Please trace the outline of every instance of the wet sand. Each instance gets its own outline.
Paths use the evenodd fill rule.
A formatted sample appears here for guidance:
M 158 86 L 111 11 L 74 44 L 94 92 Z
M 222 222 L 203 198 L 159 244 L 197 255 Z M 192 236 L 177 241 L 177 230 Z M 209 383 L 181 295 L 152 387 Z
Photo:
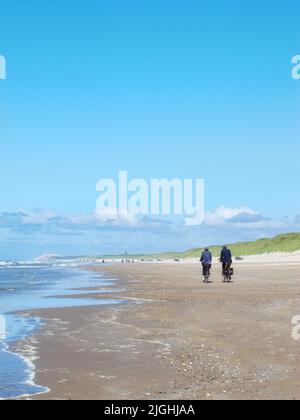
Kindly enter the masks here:
M 120 264 L 90 269 L 103 272 L 109 277 L 115 276 L 120 280 L 108 288 L 116 291 L 109 294 L 99 292 L 98 299 L 114 298 L 124 300 L 123 305 L 38 311 L 33 312 L 46 320 L 46 326 L 26 343 L 18 343 L 22 350 L 36 351 L 37 383 L 49 387 L 51 391 L 34 399 L 300 399 L 300 342 L 293 341 L 291 319 L 300 313 L 300 265 L 266 264 L 237 264 L 234 282 L 230 284 L 222 284 L 220 276 L 220 268 L 217 264 L 213 270 L 212 283 L 205 285 L 201 282 L 200 267 L 194 264 Z

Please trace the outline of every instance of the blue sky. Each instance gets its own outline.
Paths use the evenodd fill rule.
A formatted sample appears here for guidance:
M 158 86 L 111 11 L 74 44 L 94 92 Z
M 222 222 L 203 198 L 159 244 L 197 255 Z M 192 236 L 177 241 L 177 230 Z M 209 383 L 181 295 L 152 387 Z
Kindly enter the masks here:
M 298 1 L 254 1 L 244 4 L 239 1 L 120 1 L 17 1 L 13 0 L 1 6 L 0 52 L 7 60 L 7 80 L 0 82 L 0 133 L 1 145 L 0 186 L 1 190 L 0 223 L 0 258 L 29 258 L 44 252 L 76 254 L 167 249 L 183 249 L 208 243 L 249 239 L 291 230 L 298 230 L 300 207 L 297 191 L 300 178 L 298 161 L 300 153 L 299 132 L 300 81 L 291 79 L 291 57 L 300 53 L 300 6 Z M 131 178 L 204 178 L 206 182 L 206 208 L 210 222 L 194 230 L 185 229 L 179 222 L 165 230 L 156 230 L 150 222 L 135 226 L 123 224 L 113 229 L 90 218 L 88 223 L 61 223 L 75 215 L 86 217 L 94 212 L 97 196 L 95 185 L 100 178 L 115 177 L 120 169 L 127 169 Z M 253 223 L 233 223 L 231 218 L 248 213 L 258 215 Z

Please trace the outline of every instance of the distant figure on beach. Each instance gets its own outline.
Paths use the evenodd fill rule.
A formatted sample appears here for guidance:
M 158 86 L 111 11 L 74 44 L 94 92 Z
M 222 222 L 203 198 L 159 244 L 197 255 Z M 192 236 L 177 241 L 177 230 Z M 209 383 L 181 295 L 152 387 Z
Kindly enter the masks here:
M 210 252 L 208 247 L 207 246 L 201 256 L 200 261 L 202 264 L 203 272 L 202 270 L 203 279 L 204 281 L 206 272 L 207 269 L 210 270 L 212 265 L 212 253 Z
M 226 246 L 224 246 L 221 252 L 220 259 L 221 264 L 222 262 L 222 269 L 223 275 L 225 274 L 225 270 L 226 268 L 230 268 L 232 264 L 232 254 L 230 249 Z

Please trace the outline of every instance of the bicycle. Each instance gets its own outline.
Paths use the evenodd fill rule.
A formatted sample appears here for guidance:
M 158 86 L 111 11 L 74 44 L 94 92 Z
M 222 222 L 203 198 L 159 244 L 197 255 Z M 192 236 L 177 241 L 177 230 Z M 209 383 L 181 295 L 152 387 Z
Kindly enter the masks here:
M 224 265 L 223 272 L 223 282 L 226 283 L 230 283 L 232 279 L 233 274 L 234 272 L 232 267 L 231 269 L 231 263 L 227 263 Z
M 211 273 L 211 264 L 203 264 L 203 282 L 205 283 L 209 283 L 209 281 Z

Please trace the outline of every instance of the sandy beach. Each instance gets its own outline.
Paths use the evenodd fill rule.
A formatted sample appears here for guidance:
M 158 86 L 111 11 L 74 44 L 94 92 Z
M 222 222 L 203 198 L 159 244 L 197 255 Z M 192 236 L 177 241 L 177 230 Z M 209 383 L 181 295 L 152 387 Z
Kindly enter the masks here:
M 149 264 L 145 263 L 121 264 L 86 269 L 104 272 L 107 277 L 119 279 L 109 288 L 113 291 L 107 295 L 101 287 L 96 296 L 100 299 L 108 298 L 121 299 L 124 304 L 112 306 L 42 310 L 33 312 L 45 319 L 45 326 L 29 340 L 15 345 L 23 354 L 34 353 L 37 371 L 36 382 L 51 389 L 49 393 L 33 397 L 38 399 L 300 399 L 300 343 L 292 339 L 292 318 L 300 313 L 299 283 L 300 265 L 296 263 L 274 264 L 261 262 L 256 264 L 236 264 L 234 283 L 222 285 L 219 265 L 214 265 L 211 284 L 202 285 L 199 264 Z

